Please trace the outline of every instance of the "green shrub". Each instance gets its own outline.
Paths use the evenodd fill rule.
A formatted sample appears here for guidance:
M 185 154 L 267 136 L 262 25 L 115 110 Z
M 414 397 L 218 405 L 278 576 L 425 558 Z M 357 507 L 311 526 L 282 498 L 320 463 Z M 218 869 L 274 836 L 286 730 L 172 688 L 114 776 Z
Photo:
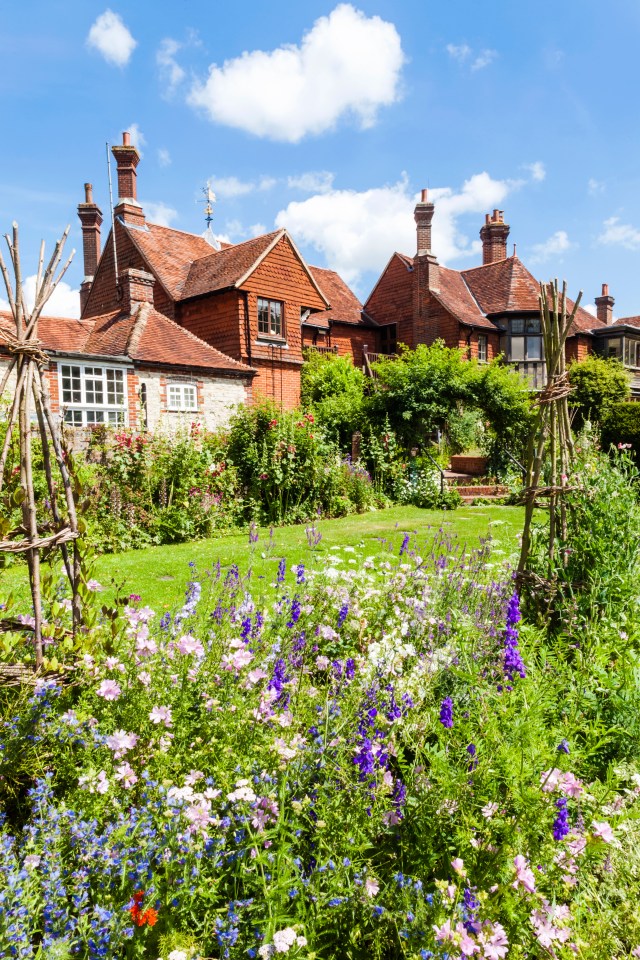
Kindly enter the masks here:
M 640 463 L 640 403 L 636 402 L 613 403 L 607 410 L 602 419 L 601 426 L 601 439 L 602 445 L 605 450 L 612 446 L 617 448 L 621 445 L 629 446 L 636 463 Z
M 305 354 L 305 361 L 301 373 L 301 404 L 312 411 L 318 423 L 322 425 L 329 436 L 337 441 L 343 451 L 350 452 L 352 434 L 363 427 L 363 414 L 364 394 L 366 379 L 362 371 L 353 366 L 351 358 L 334 354 L 322 354 L 309 349 Z
M 601 422 L 613 405 L 626 401 L 630 393 L 630 376 L 619 361 L 613 358 L 604 358 L 591 354 L 581 361 L 575 361 L 569 367 L 568 373 L 572 391 L 569 398 L 570 407 L 576 411 L 577 423 L 578 429 L 587 421 Z

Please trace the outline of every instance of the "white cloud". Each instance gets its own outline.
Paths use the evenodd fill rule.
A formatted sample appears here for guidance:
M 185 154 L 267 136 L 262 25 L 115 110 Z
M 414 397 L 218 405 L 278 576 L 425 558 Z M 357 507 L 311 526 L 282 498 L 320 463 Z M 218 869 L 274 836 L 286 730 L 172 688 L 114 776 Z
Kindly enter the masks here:
M 471 70 L 476 71 L 480 70 L 488 66 L 497 58 L 498 54 L 496 50 L 489 49 L 485 49 L 480 52 L 471 65 Z
M 604 192 L 605 188 L 605 183 L 594 178 L 590 178 L 587 185 L 587 189 L 590 196 L 596 196 Z
M 125 129 L 130 135 L 131 143 L 137 148 L 141 158 L 143 155 L 142 149 L 146 144 L 146 139 L 137 123 L 132 123 Z
M 141 205 L 149 222 L 162 226 L 171 226 L 171 223 L 178 217 L 178 212 L 174 209 L 162 202 L 144 201 Z
M 416 247 L 416 235 L 413 213 L 416 197 L 410 190 L 404 175 L 397 183 L 363 191 L 333 189 L 300 201 L 292 202 L 276 216 L 276 226 L 288 228 L 292 235 L 322 252 L 329 267 L 335 269 L 350 283 L 356 283 L 365 271 L 381 271 L 394 249 L 413 255 Z M 522 181 L 495 180 L 486 172 L 472 176 L 459 190 L 447 187 L 430 190 L 430 197 L 436 204 L 433 226 L 432 247 L 442 264 L 477 252 L 480 248 L 479 241 L 471 242 L 459 229 L 458 218 L 471 213 L 483 213 L 500 204 L 507 194 L 521 185 Z M 478 218 L 477 229 L 482 225 Z
M 563 230 L 559 230 L 545 241 L 533 246 L 530 261 L 532 263 L 542 263 L 554 257 L 560 257 L 569 250 L 576 246 L 569 238 L 567 232 Z
M 172 159 L 168 149 L 164 148 L 159 148 L 157 154 L 158 158 L 158 162 L 161 167 L 166 167 L 172 164 Z
M 466 61 L 471 56 L 472 50 L 467 44 L 456 45 L 452 44 L 447 44 L 446 50 L 451 57 L 461 63 Z
M 260 236 L 266 233 L 267 229 L 265 225 L 261 223 L 256 223 L 249 226 L 246 231 L 249 237 L 252 238 Z
M 290 189 L 296 189 L 306 193 L 328 193 L 332 188 L 335 175 L 328 171 L 310 171 L 299 175 L 288 177 L 287 184 Z
M 589 304 L 583 305 L 581 304 L 582 309 L 583 309 L 588 313 L 597 318 L 597 309 L 595 304 Z
M 636 228 L 629 224 L 620 223 L 619 217 L 612 217 L 603 222 L 604 230 L 598 239 L 600 243 L 608 245 L 617 245 L 632 250 L 640 249 L 640 229 Z
M 525 164 L 524 166 L 530 173 L 532 181 L 541 182 L 545 180 L 546 176 L 546 169 L 544 164 L 540 161 L 529 164 Z
M 206 82 L 194 82 L 188 98 L 190 105 L 203 109 L 213 121 L 242 129 L 257 136 L 295 143 L 310 135 L 316 135 L 331 129 L 345 116 L 355 115 L 363 128 L 373 125 L 379 108 L 398 101 L 400 73 L 404 60 L 400 37 L 394 25 L 376 16 L 368 18 L 349 3 L 341 3 L 327 16 L 319 18 L 297 46 L 289 44 L 268 52 L 256 50 L 224 62 L 223 66 L 211 65 Z
M 184 79 L 186 75 L 185 71 L 179 64 L 175 58 L 175 54 L 181 49 L 182 45 L 177 41 L 171 38 L 165 38 L 161 42 L 156 54 L 156 61 L 160 70 L 161 78 L 165 85 L 167 94 L 172 94 Z
M 275 178 L 265 175 L 254 181 L 243 181 L 234 176 L 224 177 L 210 177 L 208 181 L 209 185 L 220 199 L 232 199 L 250 194 L 256 191 L 265 192 L 272 189 L 278 182 Z
M 44 308 L 44 314 L 48 315 L 73 318 L 79 318 L 80 312 L 79 290 L 72 289 L 63 279 L 58 284 Z M 35 298 L 36 274 L 26 277 L 23 286 L 28 308 L 32 308 Z
M 446 50 L 450 57 L 461 64 L 465 64 L 469 63 L 470 70 L 474 72 L 484 68 L 491 64 L 495 60 L 498 55 L 497 51 L 492 49 L 484 48 L 476 54 L 468 44 L 464 43 L 459 45 L 453 44 L 447 44 Z
M 87 45 L 96 49 L 110 63 L 121 67 L 127 64 L 137 43 L 119 15 L 108 9 L 98 17 L 91 27 L 87 39 Z

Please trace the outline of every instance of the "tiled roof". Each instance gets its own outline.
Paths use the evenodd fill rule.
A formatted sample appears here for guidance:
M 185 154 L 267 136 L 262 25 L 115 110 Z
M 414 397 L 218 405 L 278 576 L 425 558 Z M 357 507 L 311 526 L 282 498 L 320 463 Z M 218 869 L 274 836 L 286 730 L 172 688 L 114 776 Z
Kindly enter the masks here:
M 202 256 L 191 264 L 186 282 L 181 291 L 179 299 L 184 299 L 235 286 L 272 244 L 284 231 L 278 230 L 217 251 L 209 251 L 206 256 Z
M 522 263 L 516 255 L 503 260 L 462 271 L 461 275 L 484 313 L 490 315 L 521 311 L 537 312 L 539 308 L 539 282 Z M 602 324 L 599 320 L 579 306 L 573 325 L 572 333 L 587 332 Z M 567 297 L 568 310 L 573 309 L 574 302 Z
M 309 318 L 309 324 L 327 326 L 329 321 L 356 325 L 373 326 L 373 322 L 368 318 L 363 318 L 362 311 L 362 304 L 340 276 L 334 271 L 313 266 L 309 268 L 316 282 L 330 305 L 329 309 L 311 314 Z
M 495 325 L 484 315 L 463 279 L 463 274 L 447 268 L 439 267 L 439 289 L 431 291 L 433 296 L 457 319 L 466 324 L 495 330 Z
M 619 318 L 610 326 L 628 326 L 640 328 L 640 316 L 632 316 L 628 317 Z
M 141 362 L 204 368 L 248 375 L 254 372 L 251 368 L 229 357 L 200 339 L 157 311 L 149 304 L 142 304 L 138 309 L 131 329 L 126 351 L 133 360 Z
M 225 355 L 155 310 L 150 304 L 140 304 L 132 315 L 114 312 L 88 320 L 75 320 L 66 318 L 40 317 L 37 335 L 44 349 L 61 353 L 110 357 L 127 357 L 136 362 L 170 366 L 191 367 L 248 375 L 254 374 L 251 368 Z M 0 312 L 0 346 L 3 331 L 15 331 L 15 325 L 11 314 Z
M 125 226 L 128 234 L 170 296 L 175 300 L 181 298 L 183 289 L 193 262 L 216 253 L 203 237 L 166 227 L 147 223 L 147 229 L 136 229 Z

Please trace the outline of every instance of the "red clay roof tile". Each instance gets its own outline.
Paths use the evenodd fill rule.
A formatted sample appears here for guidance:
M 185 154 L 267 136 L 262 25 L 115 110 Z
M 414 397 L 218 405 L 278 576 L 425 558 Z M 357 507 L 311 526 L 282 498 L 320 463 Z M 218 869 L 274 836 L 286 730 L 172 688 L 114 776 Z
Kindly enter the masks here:
M 209 250 L 208 254 L 197 259 L 191 264 L 186 281 L 181 290 L 179 299 L 185 299 L 235 286 L 283 232 L 278 230 L 217 251 Z
M 373 322 L 362 314 L 362 305 L 358 299 L 342 278 L 334 271 L 313 266 L 309 268 L 316 282 L 330 305 L 329 309 L 313 313 L 309 318 L 309 322 L 314 325 L 328 326 L 329 321 L 354 325 L 373 326 Z

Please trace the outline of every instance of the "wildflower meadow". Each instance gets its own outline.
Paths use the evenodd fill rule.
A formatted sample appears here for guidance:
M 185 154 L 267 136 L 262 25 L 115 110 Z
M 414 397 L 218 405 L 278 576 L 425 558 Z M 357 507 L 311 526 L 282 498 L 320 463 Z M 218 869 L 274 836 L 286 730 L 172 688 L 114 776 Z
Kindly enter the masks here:
M 54 589 L 47 611 L 47 655 L 58 674 L 0 691 L 0 958 L 4 960 L 260 958 L 455 960 L 462 958 L 618 958 L 640 956 L 640 738 L 638 595 L 577 606 L 569 595 L 552 628 L 517 586 L 512 566 L 487 541 L 471 552 L 445 535 L 420 540 L 409 531 L 381 543 L 378 555 L 365 557 L 349 544 L 320 555 L 321 526 L 310 528 L 308 557 L 293 566 L 274 549 L 265 577 L 233 565 L 191 566 L 183 603 L 174 611 L 155 610 L 126 589 L 111 606 L 101 603 L 101 583 L 85 583 L 96 613 L 95 625 L 72 646 L 67 598 Z M 634 475 L 593 452 L 570 481 L 583 501 L 576 522 L 598 503 L 598 476 L 625 502 L 624 538 L 634 546 L 621 573 L 637 583 L 640 522 Z M 6 634 L 3 658 L 30 657 L 24 636 Z M 256 531 L 251 529 L 252 550 L 263 548 Z

